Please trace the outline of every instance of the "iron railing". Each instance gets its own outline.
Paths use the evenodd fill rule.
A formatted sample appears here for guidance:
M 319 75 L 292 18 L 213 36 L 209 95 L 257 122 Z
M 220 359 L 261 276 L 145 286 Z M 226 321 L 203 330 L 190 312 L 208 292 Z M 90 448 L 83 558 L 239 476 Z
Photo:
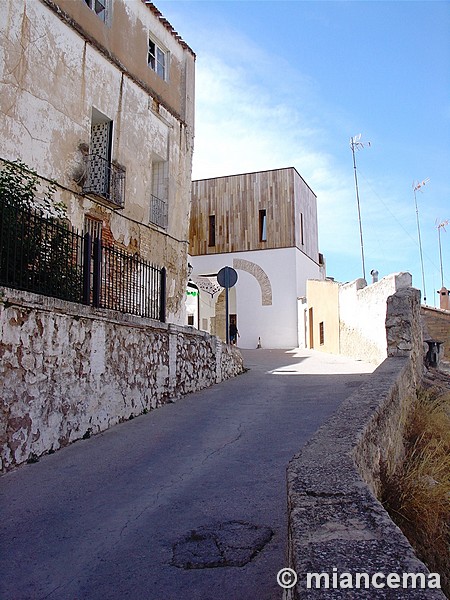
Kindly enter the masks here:
M 37 210 L 19 208 L 0 202 L 0 285 L 99 307 L 159 320 L 165 323 L 166 317 L 166 270 L 114 246 L 104 245 L 99 238 L 93 239 L 89 233 L 81 234 L 52 218 L 47 217 Z
M 154 224 L 162 228 L 167 229 L 168 219 L 167 202 L 151 194 L 150 205 L 150 223 Z
M 66 227 L 55 219 L 45 217 L 38 211 L 18 208 L 9 204 L 0 202 L 0 284 L 17 289 L 26 290 L 71 301 L 82 302 L 82 237 L 72 228 Z
M 83 193 L 93 195 L 106 203 L 113 208 L 123 208 L 125 203 L 125 169 L 109 161 L 100 155 L 91 154 L 86 157 L 86 177 L 83 186 Z

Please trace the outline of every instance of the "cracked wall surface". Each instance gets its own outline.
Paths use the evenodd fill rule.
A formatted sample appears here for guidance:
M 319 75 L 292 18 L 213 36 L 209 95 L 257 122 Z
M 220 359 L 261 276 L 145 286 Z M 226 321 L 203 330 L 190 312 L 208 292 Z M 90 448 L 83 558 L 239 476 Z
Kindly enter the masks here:
M 68 0 L 3 0 L 0 15 L 0 39 L 2 50 L 0 65 L 0 135 L 2 139 L 0 158 L 11 161 L 19 159 L 35 170 L 44 181 L 56 181 L 56 200 L 64 202 L 72 225 L 79 230 L 83 229 L 86 215 L 102 221 L 108 240 L 160 266 L 166 266 L 168 275 L 168 292 L 167 307 L 169 320 L 183 324 L 187 261 L 191 171 L 194 133 L 195 55 L 154 12 L 142 2 L 114 1 L 110 24 L 106 24 L 83 2 Z M 94 114 L 112 122 L 111 161 L 126 169 L 124 209 L 115 210 L 83 192 Z M 154 188 L 152 180 L 152 163 L 167 162 L 167 193 L 168 223 L 165 229 L 150 223 L 150 203 Z M 148 33 L 155 36 L 170 53 L 170 78 L 165 82 L 147 66 Z
M 33 294 L 3 288 L 0 316 L 1 335 L 0 342 L 0 414 L 1 470 L 7 470 L 26 461 L 31 456 L 53 451 L 81 438 L 104 430 L 115 424 L 153 409 L 184 394 L 198 390 L 243 372 L 243 359 L 238 350 L 203 332 L 106 310 L 100 310 Z

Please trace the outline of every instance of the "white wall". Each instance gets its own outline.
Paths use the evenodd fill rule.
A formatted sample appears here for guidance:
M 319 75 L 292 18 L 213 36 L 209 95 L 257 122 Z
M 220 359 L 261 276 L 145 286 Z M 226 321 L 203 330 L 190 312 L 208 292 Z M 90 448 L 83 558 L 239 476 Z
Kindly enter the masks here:
M 412 279 L 410 273 L 399 273 L 386 276 L 378 282 L 367 286 L 365 280 L 359 278 L 353 282 L 339 286 L 340 347 L 340 353 L 371 362 L 381 362 L 387 355 L 386 327 L 385 327 L 387 298 L 398 290 L 412 286 Z
M 240 333 L 239 346 L 243 348 L 256 348 L 260 337 L 263 348 L 290 348 L 297 347 L 299 342 L 298 297 L 306 295 L 306 279 L 320 277 L 319 266 L 294 247 L 285 249 L 267 250 L 200 256 L 194 256 L 190 259 L 194 267 L 193 276 L 213 273 L 225 266 L 233 267 L 235 259 L 248 261 L 257 265 L 264 271 L 270 281 L 272 293 L 272 305 L 263 305 L 260 284 L 253 274 L 237 268 L 238 280 L 236 287 L 236 308 L 238 328 Z

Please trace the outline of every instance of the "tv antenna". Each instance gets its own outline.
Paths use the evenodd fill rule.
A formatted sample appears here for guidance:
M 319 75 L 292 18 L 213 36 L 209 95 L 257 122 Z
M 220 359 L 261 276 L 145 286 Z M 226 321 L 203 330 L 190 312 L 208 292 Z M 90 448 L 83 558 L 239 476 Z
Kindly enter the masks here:
M 445 227 L 449 225 L 449 220 L 445 220 L 441 222 L 436 221 L 436 225 L 438 232 L 439 251 L 440 259 L 441 281 L 441 286 L 443 289 L 444 285 L 443 264 L 442 258 L 441 239 L 440 235 L 441 229 L 445 232 L 447 232 L 446 231 Z
M 362 266 L 363 276 L 364 280 L 366 279 L 365 270 L 364 246 L 363 241 L 362 221 L 361 218 L 360 203 L 358 186 L 357 171 L 356 163 L 355 152 L 360 150 L 367 146 L 370 147 L 371 143 L 369 142 L 362 142 L 361 139 L 362 133 L 350 138 L 350 146 L 352 151 L 354 171 L 355 184 L 357 204 L 359 225 Z
M 425 282 L 424 267 L 422 247 L 420 228 L 418 207 L 416 193 L 418 191 L 422 192 L 422 188 L 431 180 L 428 178 L 420 182 L 420 181 L 413 182 L 413 188 L 415 204 L 416 216 L 418 233 L 418 237 L 421 263 L 422 279 L 424 298 L 424 304 L 426 304 L 426 291 Z

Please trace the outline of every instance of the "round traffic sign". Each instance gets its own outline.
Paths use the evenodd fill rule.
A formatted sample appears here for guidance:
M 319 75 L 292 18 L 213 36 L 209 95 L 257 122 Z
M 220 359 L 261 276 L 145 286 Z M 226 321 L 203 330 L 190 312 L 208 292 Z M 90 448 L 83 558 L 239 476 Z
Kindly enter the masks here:
M 237 282 L 238 276 L 237 271 L 232 268 L 226 266 L 219 271 L 217 275 L 217 280 L 220 285 L 225 288 L 230 288 L 234 286 Z

